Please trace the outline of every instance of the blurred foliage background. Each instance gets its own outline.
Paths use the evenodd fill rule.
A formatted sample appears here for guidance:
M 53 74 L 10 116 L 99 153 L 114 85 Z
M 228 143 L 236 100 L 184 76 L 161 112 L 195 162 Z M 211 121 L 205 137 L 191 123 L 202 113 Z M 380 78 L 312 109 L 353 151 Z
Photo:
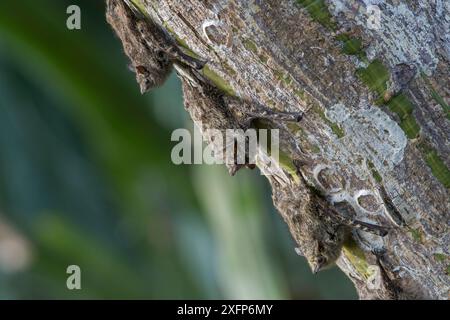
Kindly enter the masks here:
M 248 299 L 333 298 L 357 298 L 352 285 L 336 268 L 313 276 L 303 258 L 297 256 L 287 228 L 273 208 L 268 184 L 258 171 L 240 171 L 236 177 L 230 178 L 223 166 L 175 165 L 170 161 L 171 148 L 177 143 L 170 140 L 171 132 L 177 128 L 191 128 L 192 124 L 182 106 L 181 89 L 177 78 L 173 75 L 163 88 L 141 97 L 119 43 L 104 20 L 104 1 L 80 0 L 0 0 L 0 299 L 34 298 L 202 298 Z M 66 267 L 72 264 L 80 265 L 82 272 L 82 291 L 66 289 Z M 71 31 L 66 28 L 67 8 L 72 3 L 81 7 L 82 29 Z

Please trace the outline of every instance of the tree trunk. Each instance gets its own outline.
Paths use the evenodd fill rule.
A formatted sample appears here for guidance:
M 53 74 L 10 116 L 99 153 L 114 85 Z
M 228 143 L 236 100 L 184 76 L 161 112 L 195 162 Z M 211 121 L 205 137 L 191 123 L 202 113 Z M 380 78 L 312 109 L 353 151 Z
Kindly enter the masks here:
M 448 78 L 450 54 L 450 3 L 444 0 L 422 1 L 392 0 L 388 1 L 318 0 L 227 0 L 133 0 L 139 9 L 169 32 L 187 51 L 208 61 L 203 72 L 215 85 L 229 94 L 278 110 L 305 112 L 304 120 L 288 127 L 305 156 L 302 174 L 309 184 L 319 189 L 340 213 L 351 210 L 358 219 L 391 228 L 389 234 L 383 238 L 369 233 L 354 230 L 351 238 L 346 241 L 337 264 L 354 283 L 361 299 L 448 299 L 450 280 L 449 237 L 450 137 L 449 83 Z M 295 175 L 290 158 L 281 156 L 280 167 L 285 174 L 283 179 L 286 188 Z M 269 168 L 259 167 L 265 174 Z

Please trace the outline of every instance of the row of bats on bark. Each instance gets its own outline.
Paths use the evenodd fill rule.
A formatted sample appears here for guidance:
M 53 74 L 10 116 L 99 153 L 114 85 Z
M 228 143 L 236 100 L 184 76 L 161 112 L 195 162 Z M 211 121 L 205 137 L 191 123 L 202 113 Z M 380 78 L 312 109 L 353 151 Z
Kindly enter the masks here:
M 201 120 L 207 129 L 214 129 L 225 132 L 226 129 L 249 129 L 254 121 L 262 119 L 275 125 L 281 121 L 301 121 L 303 113 L 279 112 L 252 102 L 228 95 L 219 89 L 202 75 L 201 70 L 207 62 L 187 55 L 183 50 L 160 25 L 146 17 L 127 0 L 106 0 L 106 19 L 122 42 L 123 48 L 131 63 L 130 68 L 135 72 L 137 81 L 143 94 L 151 89 L 162 85 L 174 67 L 182 83 L 185 107 L 193 119 Z M 305 257 L 314 273 L 333 265 L 340 255 L 343 244 L 353 228 L 355 228 L 381 236 L 387 235 L 387 228 L 356 220 L 342 215 L 321 195 L 313 191 L 301 174 L 299 164 L 298 169 L 299 183 L 285 185 L 269 177 L 273 190 L 273 201 L 288 225 L 300 251 Z M 243 166 L 254 168 L 252 164 L 242 165 L 233 162 L 226 164 L 232 176 Z M 203 139 L 209 140 L 210 136 Z

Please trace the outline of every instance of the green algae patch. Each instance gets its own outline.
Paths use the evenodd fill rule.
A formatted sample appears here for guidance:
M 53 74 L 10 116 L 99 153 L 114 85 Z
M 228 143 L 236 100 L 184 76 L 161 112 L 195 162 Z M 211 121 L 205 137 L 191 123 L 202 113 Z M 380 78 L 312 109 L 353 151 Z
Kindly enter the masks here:
M 253 41 L 249 39 L 246 39 L 242 41 L 244 46 L 246 49 L 255 53 L 257 52 L 257 47 L 255 43 Z
M 346 41 L 350 40 L 351 38 L 351 36 L 347 33 L 342 33 L 338 35 L 335 38 L 336 40 L 345 42 Z
M 295 135 L 300 135 L 304 136 L 306 135 L 304 131 L 301 126 L 297 123 L 289 122 L 290 123 L 286 123 L 287 128 Z
M 357 75 L 368 87 L 372 91 L 378 94 L 377 102 L 381 102 L 385 93 L 387 89 L 387 83 L 390 77 L 388 70 L 379 59 L 375 59 L 365 68 L 360 68 L 355 71 Z
M 139 11 L 143 14 L 148 17 L 148 13 L 147 13 L 144 5 L 141 0 L 131 0 L 131 1 L 138 10 L 139 8 Z
M 303 90 L 295 89 L 294 92 L 294 94 L 303 100 L 304 100 L 305 96 L 305 94 Z
M 198 59 L 200 59 L 200 56 L 193 51 L 182 38 L 180 38 L 170 26 L 166 23 L 164 23 L 163 26 L 166 31 L 173 37 L 179 46 L 181 46 L 184 52 L 185 53 L 191 57 Z
M 337 135 L 338 138 L 341 138 L 345 136 L 344 130 L 338 125 L 337 124 L 330 121 L 329 125 L 334 134 Z
M 191 49 L 189 47 L 185 41 L 179 37 L 172 31 L 167 30 L 174 36 L 174 37 L 178 44 L 182 47 L 184 52 L 188 55 L 194 58 L 199 59 L 200 59 L 200 56 L 197 54 Z
M 263 54 L 262 54 L 258 56 L 261 63 L 266 64 L 268 61 L 268 56 L 267 56 Z
M 369 265 L 367 262 L 365 255 L 363 251 L 351 237 L 344 242 L 343 249 L 345 255 L 350 261 L 353 266 L 357 271 L 361 275 L 367 279 L 374 273 L 369 269 Z
M 315 105 L 312 109 L 313 111 L 317 113 L 320 117 L 330 128 L 335 135 L 339 138 L 341 138 L 345 136 L 345 132 L 344 131 L 339 125 L 327 118 L 323 110 L 317 105 Z
M 415 119 L 413 115 L 414 106 L 407 97 L 403 94 L 399 94 L 391 99 L 387 104 L 390 110 L 397 114 L 400 119 L 400 126 L 406 134 L 408 138 L 413 139 L 417 137 L 420 131 L 420 128 Z
M 312 144 L 311 150 L 313 153 L 318 154 L 322 151 L 321 150 L 319 146 L 314 144 L 313 146 Z
M 283 71 L 279 70 L 274 70 L 274 74 L 276 78 L 280 81 L 281 81 L 287 86 L 288 86 L 293 83 L 293 79 L 289 73 L 284 73 Z
M 366 68 L 361 68 L 357 69 L 356 73 L 359 77 L 368 87 L 371 91 L 376 92 L 378 96 L 375 103 L 379 105 L 384 103 L 383 99 L 387 90 L 387 84 L 390 78 L 388 69 L 383 65 L 381 61 L 376 59 L 369 64 Z M 397 114 L 400 120 L 400 126 L 410 140 L 417 137 L 420 132 L 420 128 L 413 115 L 414 106 L 410 100 L 402 93 L 400 93 L 389 100 L 386 104 L 391 111 Z
M 311 141 L 309 141 L 307 133 L 304 130 L 298 123 L 288 123 L 286 125 L 291 133 L 295 135 L 297 138 L 301 140 L 302 151 L 303 150 L 309 151 L 316 154 L 320 153 L 320 148 L 315 144 L 311 143 Z
M 436 260 L 440 262 L 444 262 L 447 258 L 448 257 L 444 254 L 440 253 L 435 253 L 434 256 Z
M 337 29 L 335 22 L 332 20 L 332 16 L 329 11 L 324 0 L 297 0 L 296 3 L 307 10 L 312 19 L 318 22 L 325 27 L 333 30 Z
M 363 68 L 357 69 L 356 73 L 359 77 L 368 87 L 371 91 L 376 92 L 378 96 L 375 102 L 377 104 L 383 104 L 384 96 L 387 90 L 387 83 L 389 79 L 389 74 L 388 69 L 384 66 L 380 60 L 374 60 L 369 64 L 367 68 Z M 414 106 L 411 102 L 405 95 L 401 93 L 390 99 L 386 104 L 392 112 L 396 113 L 400 120 L 400 126 L 410 140 L 417 137 L 420 132 L 420 128 L 413 115 Z
M 279 164 L 281 168 L 291 175 L 294 180 L 297 184 L 301 181 L 297 174 L 297 168 L 293 162 L 291 156 L 288 154 L 280 150 L 279 155 Z
M 419 229 L 410 229 L 409 231 L 412 237 L 416 242 L 421 243 L 423 242 L 423 235 L 421 230 Z
M 421 73 L 421 75 L 426 84 L 430 90 L 431 94 L 431 95 L 436 102 L 441 106 L 446 115 L 447 119 L 449 119 L 450 121 L 450 107 L 444 100 L 437 92 L 433 87 L 431 83 L 424 73 Z
M 443 161 L 439 156 L 436 150 L 429 145 L 423 142 L 419 146 L 420 151 L 421 151 L 425 161 L 430 168 L 432 172 L 433 176 L 435 176 L 440 183 L 442 183 L 448 190 L 450 187 L 450 171 L 447 167 Z
M 362 49 L 362 43 L 361 39 L 355 38 L 353 38 L 346 41 L 343 43 L 343 47 L 342 49 L 344 53 L 351 55 L 356 55 L 360 53 Z
M 207 66 L 205 66 L 202 70 L 204 76 L 205 76 L 209 79 L 220 89 L 228 94 L 235 97 L 235 93 L 232 87 L 223 79 L 216 73 L 213 71 Z
M 413 116 L 411 116 L 405 119 L 400 122 L 400 126 L 403 130 L 407 136 L 408 138 L 413 139 L 417 137 L 420 131 L 420 128 Z
M 378 171 L 375 168 L 374 164 L 369 160 L 367 162 L 368 167 L 370 170 L 372 175 L 376 182 L 380 183 L 382 182 L 382 178 Z
M 283 78 L 283 82 L 287 85 L 290 86 L 288 85 L 292 84 L 293 80 L 291 76 L 288 74 Z
M 227 73 L 231 76 L 235 76 L 237 73 L 228 63 L 224 62 L 222 63 L 223 67 Z
M 407 97 L 403 94 L 401 94 L 392 98 L 387 104 L 388 107 L 394 112 L 402 119 L 404 119 L 411 115 L 413 111 L 414 107 Z
M 431 89 L 431 94 L 434 100 L 441 106 L 445 113 L 448 120 L 450 120 L 450 107 L 449 105 L 445 103 L 444 99 L 433 89 Z
M 341 34 L 335 37 L 335 39 L 342 42 L 342 50 L 341 48 L 342 53 L 349 55 L 352 55 L 356 56 L 363 61 L 367 62 L 367 58 L 365 53 L 363 49 L 363 43 L 361 39 L 359 38 L 352 37 L 347 34 Z
M 275 108 L 276 106 L 276 104 L 274 100 L 271 99 L 267 101 L 267 105 L 270 107 Z

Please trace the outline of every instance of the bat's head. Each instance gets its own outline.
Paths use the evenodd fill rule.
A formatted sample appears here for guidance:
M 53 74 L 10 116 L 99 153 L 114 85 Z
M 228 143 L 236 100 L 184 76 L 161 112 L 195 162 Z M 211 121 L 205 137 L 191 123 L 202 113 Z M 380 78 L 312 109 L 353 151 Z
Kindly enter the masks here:
M 340 228 L 336 228 L 330 225 L 319 223 L 313 219 L 305 218 L 300 226 L 299 235 L 297 239 L 299 246 L 297 252 L 306 258 L 313 273 L 315 273 L 328 268 L 334 264 L 338 258 L 340 254 L 344 237 L 344 232 Z
M 307 259 L 311 269 L 314 274 L 320 271 L 328 268 L 334 264 L 338 256 L 335 250 L 338 250 L 338 248 L 331 249 L 319 241 L 316 241 L 313 245 L 313 252 Z

